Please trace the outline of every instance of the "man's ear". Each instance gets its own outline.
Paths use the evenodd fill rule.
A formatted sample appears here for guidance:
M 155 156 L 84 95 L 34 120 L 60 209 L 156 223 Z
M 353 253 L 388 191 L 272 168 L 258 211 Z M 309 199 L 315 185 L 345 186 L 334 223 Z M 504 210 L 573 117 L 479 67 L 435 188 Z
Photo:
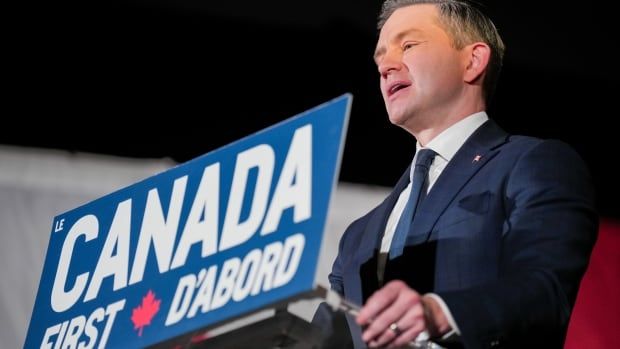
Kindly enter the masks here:
M 464 81 L 468 83 L 472 83 L 482 76 L 486 69 L 490 58 L 491 52 L 490 47 L 485 43 L 481 42 L 477 42 L 466 46 L 466 53 L 468 56 L 468 64 L 464 73 Z

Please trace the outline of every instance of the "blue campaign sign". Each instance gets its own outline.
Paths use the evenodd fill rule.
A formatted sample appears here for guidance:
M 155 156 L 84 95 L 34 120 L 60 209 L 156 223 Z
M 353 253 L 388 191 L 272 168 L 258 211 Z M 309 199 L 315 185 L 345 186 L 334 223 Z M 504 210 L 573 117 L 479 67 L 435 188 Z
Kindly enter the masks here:
M 317 264 L 332 188 L 336 182 L 351 101 L 351 95 L 344 95 L 334 100 L 231 144 L 55 217 L 39 288 L 24 348 L 135 348 L 148 346 L 264 307 L 313 290 Z

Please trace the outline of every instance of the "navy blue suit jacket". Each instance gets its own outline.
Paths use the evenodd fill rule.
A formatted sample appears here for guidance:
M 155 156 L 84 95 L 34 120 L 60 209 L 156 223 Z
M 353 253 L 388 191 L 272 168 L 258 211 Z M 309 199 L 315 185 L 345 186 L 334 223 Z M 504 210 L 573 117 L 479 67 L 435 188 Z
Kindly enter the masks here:
M 407 247 L 402 258 L 389 262 L 386 268 L 386 279 L 402 279 L 420 293 L 434 292 L 444 299 L 461 331 L 461 342 L 465 348 L 515 347 L 522 348 L 561 348 L 572 307 L 596 237 L 598 221 L 594 208 L 593 190 L 588 172 L 579 156 L 564 143 L 509 135 L 490 120 L 473 133 L 448 164 L 418 209 L 407 239 Z M 361 304 L 379 287 L 376 280 L 376 256 L 388 217 L 398 197 L 409 181 L 407 169 L 387 199 L 373 210 L 350 225 L 341 239 L 339 251 L 329 278 L 332 288 L 351 301 Z M 359 327 L 349 317 L 348 322 L 355 347 L 364 347 Z

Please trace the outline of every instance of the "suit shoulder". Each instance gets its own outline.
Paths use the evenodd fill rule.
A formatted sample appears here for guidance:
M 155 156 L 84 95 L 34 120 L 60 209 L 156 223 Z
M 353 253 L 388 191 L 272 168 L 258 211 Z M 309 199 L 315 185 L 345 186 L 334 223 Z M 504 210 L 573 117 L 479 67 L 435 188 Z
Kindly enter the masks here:
M 519 157 L 527 157 L 533 152 L 540 156 L 550 156 L 563 158 L 578 162 L 583 162 L 582 158 L 572 146 L 567 143 L 557 139 L 544 139 L 527 136 L 516 135 L 508 137 L 508 141 L 505 145 L 506 150 L 514 152 L 520 155 Z
M 510 135 L 507 140 L 506 145 L 505 143 L 505 148 L 509 148 L 518 149 L 522 151 L 535 147 L 544 141 L 543 139 L 535 137 L 519 135 Z
M 542 140 L 528 137 L 516 140 L 522 143 L 520 147 L 516 147 L 515 157 L 509 171 L 508 190 L 524 190 L 532 193 L 537 191 L 548 193 L 567 193 L 585 198 L 590 202 L 593 200 L 593 182 L 590 172 L 586 163 L 574 149 L 566 143 L 555 139 Z

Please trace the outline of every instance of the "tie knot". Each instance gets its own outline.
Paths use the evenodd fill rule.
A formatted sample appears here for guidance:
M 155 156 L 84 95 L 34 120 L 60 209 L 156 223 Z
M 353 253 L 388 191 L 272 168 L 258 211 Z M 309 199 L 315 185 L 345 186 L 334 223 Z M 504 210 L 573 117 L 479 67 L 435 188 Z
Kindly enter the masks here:
M 415 166 L 423 166 L 428 168 L 432 162 L 436 154 L 433 150 L 429 149 L 420 149 L 417 154 Z

